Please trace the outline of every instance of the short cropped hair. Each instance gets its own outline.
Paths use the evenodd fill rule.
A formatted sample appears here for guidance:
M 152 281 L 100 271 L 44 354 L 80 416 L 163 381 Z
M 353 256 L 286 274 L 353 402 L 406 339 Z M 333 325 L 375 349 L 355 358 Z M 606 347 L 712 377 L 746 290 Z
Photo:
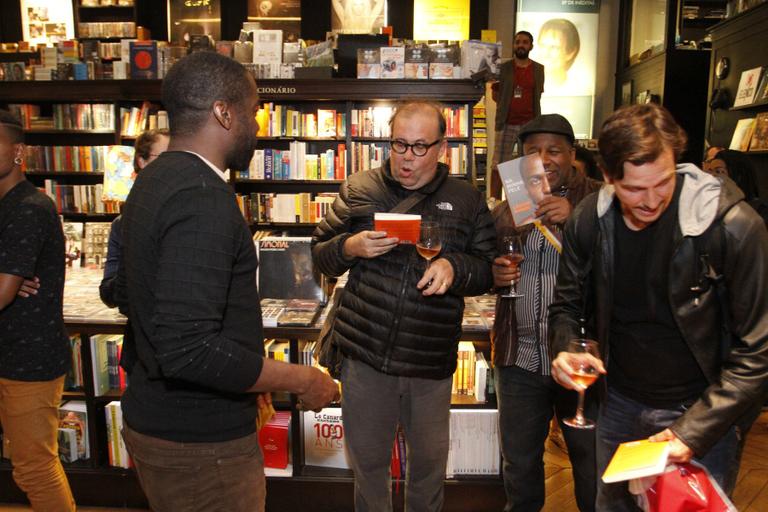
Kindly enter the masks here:
M 402 114 L 407 115 L 418 111 L 427 110 L 432 110 L 435 114 L 438 125 L 439 135 L 441 138 L 445 136 L 447 125 L 443 112 L 443 105 L 435 101 L 416 99 L 407 99 L 398 104 L 395 111 L 392 115 L 389 121 L 390 130 L 394 127 L 394 123 L 397 117 Z
M 141 169 L 138 161 L 139 157 L 148 160 L 153 146 L 161 136 L 165 136 L 169 137 L 170 133 L 168 129 L 153 129 L 142 132 L 137 138 L 134 145 L 135 149 L 134 162 L 133 161 L 134 170 L 137 174 Z
M 245 100 L 249 93 L 246 69 L 238 62 L 215 52 L 207 51 L 199 51 L 186 56 L 174 64 L 167 74 L 162 84 L 162 101 L 168 113 L 170 130 L 171 135 L 187 135 L 193 133 L 203 124 L 215 101 L 226 101 L 234 105 Z
M 524 35 L 528 37 L 532 45 L 534 41 L 534 39 L 533 35 L 529 32 L 524 30 L 521 30 L 515 33 L 515 38 L 519 35 Z
M 604 165 L 604 172 L 610 179 L 621 180 L 624 174 L 624 163 L 629 162 L 636 166 L 655 161 L 666 148 L 671 149 L 677 163 L 686 147 L 687 135 L 665 108 L 655 104 L 642 104 L 623 107 L 616 111 L 603 123 L 598 145 Z
M 12 144 L 24 143 L 24 132 L 23 127 L 19 119 L 14 114 L 7 110 L 0 110 L 0 129 L 4 129 Z

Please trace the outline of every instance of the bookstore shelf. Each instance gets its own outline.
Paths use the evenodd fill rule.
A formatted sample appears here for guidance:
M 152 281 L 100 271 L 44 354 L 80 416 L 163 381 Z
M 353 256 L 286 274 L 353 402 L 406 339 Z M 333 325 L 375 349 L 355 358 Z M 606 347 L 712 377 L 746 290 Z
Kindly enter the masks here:
M 483 93 L 468 80 L 445 80 L 439 81 L 334 79 L 330 80 L 258 80 L 259 99 L 297 107 L 303 114 L 325 108 L 334 109 L 345 116 L 347 129 L 338 137 L 260 137 L 259 148 L 286 148 L 289 142 L 295 141 L 325 149 L 346 142 L 349 153 L 353 142 L 387 143 L 387 137 L 368 138 L 352 136 L 349 122 L 353 109 L 383 106 L 406 97 L 438 100 L 454 108 L 470 111 Z M 87 505 L 143 507 L 146 503 L 133 470 L 109 467 L 107 459 L 107 429 L 104 411 L 109 402 L 119 399 L 121 391 L 112 389 L 98 396 L 94 389 L 90 341 L 91 336 L 123 334 L 125 321 L 107 316 L 94 319 L 86 315 L 65 317 L 68 332 L 79 335 L 82 343 L 83 390 L 65 392 L 65 399 L 85 401 L 88 411 L 88 428 L 92 444 L 91 459 L 65 465 L 78 504 Z M 275 395 L 276 409 L 292 411 L 290 450 L 292 457 L 292 477 L 268 476 L 268 509 L 296 510 L 308 501 L 323 503 L 319 510 L 344 510 L 352 508 L 352 477 L 350 471 L 308 466 L 304 465 L 301 413 L 296 410 L 295 396 Z M 40 104 L 98 102 L 112 103 L 116 112 L 122 106 L 161 103 L 161 80 L 92 80 L 88 81 L 24 82 L 0 82 L 0 104 L 17 103 Z M 337 191 L 342 180 L 317 179 L 276 180 L 264 179 L 242 179 L 233 172 L 231 182 L 236 191 L 242 194 L 308 192 L 312 195 Z M 486 495 L 489 504 L 484 510 L 499 509 L 503 504 L 503 487 L 499 476 L 451 479 L 446 481 L 446 510 L 467 510 L 472 501 L 467 493 L 477 489 Z M 317 339 L 321 326 L 307 327 L 264 327 L 264 337 L 290 341 L 290 360 L 297 361 L 301 340 L 312 341 Z M 43 139 L 47 144 L 72 144 L 64 138 L 111 137 L 111 144 L 127 143 L 134 139 L 120 134 L 120 119 L 115 119 L 115 129 L 103 134 L 66 133 L 60 130 L 49 130 L 34 134 L 35 140 Z M 81 172 L 31 171 L 27 175 L 38 185 L 47 179 L 70 183 L 103 179 L 102 172 Z M 310 234 L 317 224 L 308 222 L 252 222 L 250 228 Z M 11 501 L 24 501 L 23 495 L 12 482 L 10 464 L 0 462 L 0 495 Z M 473 342 L 477 350 L 490 355 L 488 329 L 466 330 L 461 339 Z M 455 395 L 453 401 L 455 409 L 477 409 L 494 407 L 492 398 L 487 404 L 479 404 L 470 396 Z M 110 221 L 118 214 L 82 214 L 64 213 L 65 219 L 77 222 Z M 449 144 L 466 144 L 468 155 L 472 155 L 472 140 L 470 136 L 448 138 Z M 395 498 L 397 510 L 402 509 L 403 489 Z M 472 118 L 466 120 L 467 133 L 472 134 Z M 467 171 L 472 175 L 470 162 Z
M 113 129 L 47 129 L 34 128 L 25 130 L 25 133 L 32 134 L 59 134 L 63 135 L 70 134 L 115 134 L 115 130 Z
M 756 102 L 750 104 L 738 106 L 739 107 L 732 107 L 729 109 L 730 111 L 749 110 L 761 110 L 765 109 L 768 110 L 768 100 L 764 100 Z

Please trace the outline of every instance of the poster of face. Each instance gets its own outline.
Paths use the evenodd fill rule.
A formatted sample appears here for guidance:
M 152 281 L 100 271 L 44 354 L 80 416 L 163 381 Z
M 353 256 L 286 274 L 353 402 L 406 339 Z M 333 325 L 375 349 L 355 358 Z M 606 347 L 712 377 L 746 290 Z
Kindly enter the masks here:
M 262 29 L 275 30 L 282 30 L 285 42 L 297 41 L 300 37 L 301 27 L 301 0 L 248 0 L 248 21 L 253 22 L 258 22 Z
M 74 38 L 74 22 L 72 6 L 71 2 L 63 2 L 56 0 L 21 0 L 21 7 L 23 39 L 31 44 L 38 44 L 53 43 Z
M 221 28 L 221 17 L 220 0 L 169 0 L 169 6 L 169 31 L 171 42 L 177 44 L 188 44 L 192 35 L 209 35 L 216 41 L 220 40 Z
M 379 33 L 381 28 L 386 25 L 385 11 L 386 9 L 386 0 L 332 0 L 331 27 L 333 32 L 337 33 L 354 34 L 362 34 Z
M 529 57 L 545 66 L 544 92 L 542 98 L 542 113 L 558 113 L 563 115 L 572 123 L 577 138 L 591 138 L 597 55 L 599 4 L 598 0 L 571 5 L 567 2 L 553 2 L 545 0 L 534 2 L 529 0 L 519 3 L 517 30 L 527 30 L 533 34 L 534 44 Z

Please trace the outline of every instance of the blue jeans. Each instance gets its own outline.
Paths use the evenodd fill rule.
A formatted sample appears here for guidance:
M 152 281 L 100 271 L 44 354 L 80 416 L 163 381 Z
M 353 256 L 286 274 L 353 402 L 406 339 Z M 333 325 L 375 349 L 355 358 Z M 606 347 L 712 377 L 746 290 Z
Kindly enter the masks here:
M 500 444 L 502 448 L 504 485 L 507 498 L 506 511 L 539 511 L 545 503 L 544 446 L 552 416 L 556 413 L 567 445 L 573 469 L 576 499 L 580 510 L 586 512 L 594 510 L 596 485 L 595 431 L 574 429 L 564 425 L 561 420 L 575 414 L 578 394 L 561 387 L 550 377 L 527 371 L 516 366 L 495 367 L 494 373 L 499 413 Z M 596 392 L 591 390 L 586 394 L 585 407 L 585 416 L 594 419 L 597 413 Z
M 658 409 L 646 406 L 624 396 L 610 388 L 605 402 L 600 409 L 597 446 L 598 471 L 601 476 L 620 443 L 646 438 L 660 432 L 669 426 L 685 413 L 686 407 L 681 405 L 673 409 Z M 733 425 L 728 431 L 709 451 L 704 457 L 693 459 L 704 465 L 725 492 L 730 495 L 733 490 L 738 472 L 741 453 L 743 446 L 743 437 Z M 635 511 L 639 510 L 632 495 L 628 492 L 628 482 L 605 484 L 600 480 L 598 484 L 597 510 L 603 512 Z

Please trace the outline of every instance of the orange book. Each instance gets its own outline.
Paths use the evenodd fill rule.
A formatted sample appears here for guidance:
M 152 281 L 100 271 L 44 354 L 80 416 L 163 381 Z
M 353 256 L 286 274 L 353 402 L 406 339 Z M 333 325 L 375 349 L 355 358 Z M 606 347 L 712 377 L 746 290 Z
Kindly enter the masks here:
M 419 241 L 421 219 L 421 215 L 387 213 L 374 213 L 374 229 L 377 231 L 386 231 L 388 237 L 395 237 L 399 239 L 399 243 L 404 244 L 415 244 Z

